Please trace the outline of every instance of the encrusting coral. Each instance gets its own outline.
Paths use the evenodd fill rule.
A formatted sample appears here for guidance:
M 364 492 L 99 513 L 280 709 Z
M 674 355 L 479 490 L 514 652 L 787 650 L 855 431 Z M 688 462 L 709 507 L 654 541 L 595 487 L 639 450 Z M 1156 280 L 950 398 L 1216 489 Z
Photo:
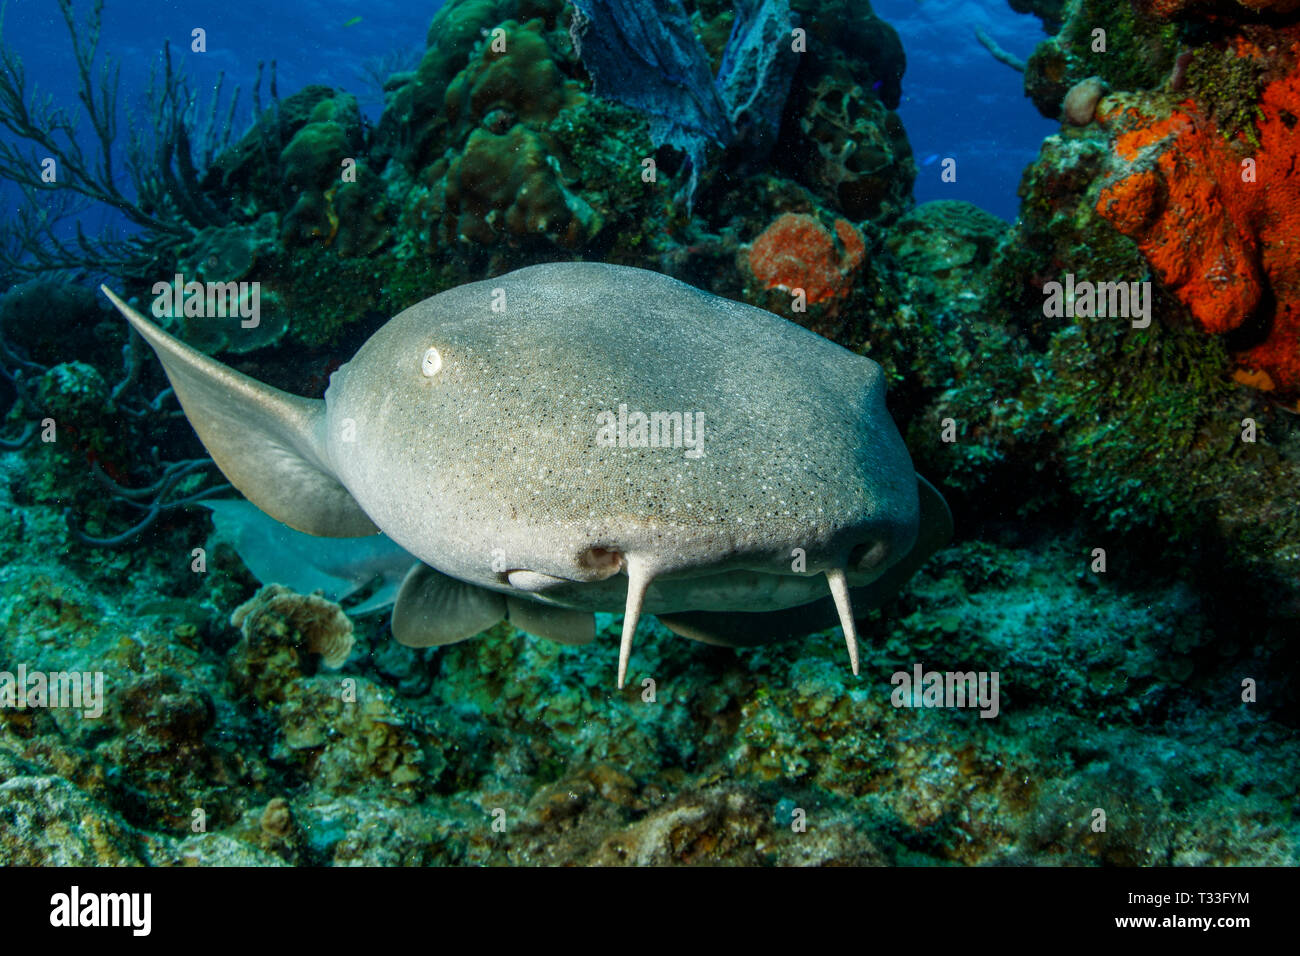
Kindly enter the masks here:
M 982 308 L 981 296 L 976 291 L 984 287 L 984 275 L 1000 242 L 1008 228 L 1004 221 L 970 203 L 951 200 L 936 200 L 921 204 L 895 222 L 888 232 L 885 246 L 901 266 L 903 280 L 914 300 L 922 302 L 930 308 L 967 310 Z

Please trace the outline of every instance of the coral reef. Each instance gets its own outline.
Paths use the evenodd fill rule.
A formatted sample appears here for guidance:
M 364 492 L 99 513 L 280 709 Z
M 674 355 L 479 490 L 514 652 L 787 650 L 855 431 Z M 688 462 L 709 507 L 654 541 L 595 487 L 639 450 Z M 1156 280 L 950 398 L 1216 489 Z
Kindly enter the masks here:
M 1039 45 L 1028 59 L 1024 73 L 1025 91 L 1043 116 L 1057 120 L 1068 91 L 1093 75 L 1113 89 L 1128 90 L 1158 88 L 1169 73 L 1178 52 L 1179 27 L 1144 12 L 1128 0 L 1068 0 L 1042 19 L 1049 30 L 1059 17 L 1060 24 L 1051 37 Z
M 777 161 L 784 172 L 807 187 L 850 220 L 887 224 L 911 206 L 910 194 L 916 171 L 903 125 L 893 110 L 898 106 L 905 61 L 896 33 L 873 14 L 868 4 L 834 3 L 816 5 L 796 3 L 792 6 L 807 18 L 811 39 L 830 52 L 802 58 L 782 122 Z
M 735 131 L 735 146 L 746 154 L 745 166 L 753 170 L 765 163 L 776 141 L 776 131 L 798 64 L 797 56 L 792 48 L 792 28 L 795 22 L 786 0 L 741 0 L 737 5 L 737 17 L 732 28 L 732 38 L 724 49 L 716 80 L 732 127 Z
M 1198 6 L 1201 0 L 1136 0 L 1136 6 L 1166 19 L 1172 19 Z M 1273 13 L 1284 14 L 1296 10 L 1300 5 L 1296 0 L 1236 0 L 1236 5 L 1249 13 Z
M 600 219 L 590 205 L 568 190 L 547 162 L 548 152 L 536 135 L 517 125 L 502 136 L 476 129 L 467 140 L 463 151 L 449 167 L 446 198 L 448 212 L 456 217 L 456 237 L 461 242 L 491 245 L 500 234 L 513 236 L 552 235 L 560 245 L 571 247 L 581 244 L 600 228 Z
M 705 164 L 708 143 L 727 146 L 736 134 L 729 116 L 731 111 L 715 85 L 711 67 L 680 0 L 662 0 L 658 4 L 639 0 L 575 0 L 575 15 L 571 29 L 574 48 L 594 82 L 594 92 L 637 110 L 648 117 L 650 135 L 656 147 L 666 145 L 685 152 L 693 170 L 684 195 L 688 204 L 693 200 L 695 183 Z
M 1044 28 L 1049 34 L 1057 32 L 1062 25 L 1066 0 L 1009 0 L 1009 6 L 1018 13 L 1030 13 L 1038 17 L 1042 22 Z
M 1300 189 L 1289 171 L 1300 145 L 1294 117 L 1300 114 L 1300 83 L 1293 72 L 1300 48 L 1293 35 L 1285 57 L 1273 68 L 1285 71 L 1260 89 L 1254 114 L 1234 120 L 1202 105 L 1195 83 L 1200 78 L 1189 68 L 1188 81 L 1192 97 L 1171 108 L 1161 100 L 1119 97 L 1107 102 L 1104 123 L 1113 148 L 1108 181 L 1098 199 L 1098 211 L 1139 246 L 1154 271 L 1208 333 L 1227 334 L 1242 379 L 1291 400 L 1300 397 L 1300 264 L 1289 250 L 1300 238 Z M 1232 55 L 1248 61 L 1258 55 L 1248 47 Z
M 430 653 L 397 648 L 430 681 L 404 695 L 362 653 L 331 674 L 307 675 L 290 634 L 267 636 L 279 653 L 244 694 L 220 676 L 258 671 L 242 639 L 160 634 L 89 589 L 53 591 L 37 577 L 21 610 L 13 605 L 13 582 L 34 579 L 30 565 L 3 572 L 11 653 L 47 668 L 74 657 L 106 666 L 110 682 L 127 680 L 117 740 L 91 735 L 73 715 L 0 712 L 0 755 L 10 813 L 0 818 L 0 860 L 20 861 L 389 864 L 539 863 L 816 865 L 945 862 L 982 863 L 1295 862 L 1297 833 L 1284 809 L 1300 756 L 1268 716 L 1223 704 L 1237 699 L 1234 674 L 1262 666 L 1242 648 L 1231 664 L 1213 638 L 1232 611 L 1200 600 L 1186 582 L 1139 584 L 1079 571 L 1080 540 L 1030 552 L 1013 538 L 961 544 L 924 573 L 898 609 L 874 619 L 864 682 L 847 675 L 829 638 L 740 652 L 684 644 L 654 627 L 644 645 L 645 666 L 658 687 L 612 696 L 592 651 L 531 640 L 500 624 L 489 637 Z M 934 668 L 991 667 L 1002 674 L 1002 717 L 891 707 L 888 675 L 920 661 Z M 91 642 L 70 652 L 41 637 L 52 625 Z M 113 662 L 116 642 L 131 645 L 123 662 L 148 671 L 139 679 Z M 1084 826 L 1096 806 L 1113 820 L 1105 835 Z M 1267 747 L 1269 761 L 1248 766 L 1230 755 Z M 362 650 L 382 646 L 383 634 L 358 634 Z M 612 642 L 617 624 L 607 618 L 596 647 Z M 207 833 L 191 829 L 194 808 L 205 809 Z
M 892 603 L 863 617 L 862 678 L 847 673 L 833 634 L 738 652 L 683 642 L 647 621 L 636 654 L 648 683 L 613 691 L 605 664 L 621 622 L 601 614 L 591 647 L 555 646 L 499 624 L 478 641 L 419 651 L 394 643 L 382 615 L 350 617 L 330 599 L 259 584 L 194 503 L 223 489 L 171 400 L 166 381 L 78 276 L 46 275 L 0 297 L 0 511 L 0 667 L 101 672 L 107 706 L 95 719 L 66 708 L 0 708 L 0 863 L 12 865 L 468 865 L 1297 864 L 1295 629 L 1300 613 L 1300 421 L 1285 408 L 1300 402 L 1296 157 L 1300 46 L 1289 0 L 1195 6 L 1175 0 L 1013 0 L 1055 32 L 1027 62 L 1025 88 L 1043 115 L 1067 120 L 1024 172 L 1014 226 L 959 201 L 912 203 L 915 167 L 898 109 L 905 63 L 899 37 L 860 0 L 682 0 L 669 14 L 702 107 L 674 134 L 662 107 L 614 94 L 592 23 L 576 49 L 564 0 L 448 0 L 433 17 L 419 64 L 386 78 L 384 111 L 371 131 L 350 94 L 322 84 L 256 103 L 248 133 L 207 138 L 180 107 L 185 78 L 169 67 L 133 156 L 151 161 L 105 182 L 88 156 L 74 179 L 84 196 L 131 206 L 142 243 L 29 248 L 28 272 L 78 257 L 111 268 L 144 308 L 158 279 L 261 283 L 261 328 L 177 312 L 161 318 L 188 341 L 277 386 L 315 396 L 373 325 L 444 287 L 538 262 L 579 257 L 650 267 L 780 313 L 879 361 L 917 469 L 944 487 L 960 533 Z M 1000 713 L 895 706 L 891 676 L 915 668 L 1000 673 Z M 1045 285 L 1067 277 L 1152 284 L 1149 326 L 1116 316 L 1044 314 Z M 0 70 L 0 123 L 12 131 L 31 95 L 8 48 Z M 77 40 L 80 84 L 100 96 L 94 29 Z M 786 29 L 806 29 L 807 55 L 784 56 Z M 673 198 L 695 178 L 692 212 Z M 1104 833 L 1087 825 L 1098 807 L 1111 819 Z M 627 0 L 579 7 L 645 11 Z
M 261 699 L 265 692 L 258 689 L 263 678 L 272 676 L 277 667 L 267 655 L 277 648 L 294 648 L 303 653 L 319 655 L 324 667 L 336 669 L 346 661 L 353 645 L 352 623 L 337 604 L 321 597 L 296 594 L 286 587 L 273 584 L 265 587 L 232 613 L 230 624 L 242 631 L 241 655 L 249 660 L 241 664 L 242 682 L 250 685 L 250 691 Z
M 1099 77 L 1090 77 L 1073 86 L 1065 97 L 1063 104 L 1063 112 L 1065 120 L 1075 126 L 1085 126 L 1093 120 L 1097 104 L 1105 90 L 1105 82 Z
M 354 97 L 345 93 L 335 93 L 313 105 L 304 124 L 296 130 L 279 156 L 279 165 L 283 181 L 297 196 L 297 200 L 285 216 L 281 228 L 281 239 L 286 247 L 318 240 L 328 245 L 335 239 L 339 226 L 339 217 L 332 207 L 333 187 L 340 179 L 342 166 L 349 160 L 355 162 L 363 137 L 358 106 Z
M 1003 221 L 971 204 L 958 201 L 940 200 L 922 204 L 895 222 L 889 231 L 885 246 L 897 262 L 913 301 L 922 302 L 930 312 L 946 309 L 969 311 L 983 307 L 982 299 L 976 290 L 983 288 L 985 275 L 1007 227 Z
M 0 337 L 10 346 L 18 349 L 32 362 L 46 367 L 73 360 L 91 361 L 102 347 L 96 338 L 77 333 L 108 318 L 99 299 L 92 290 L 80 285 L 45 277 L 33 279 L 12 287 L 0 299 Z
M 416 234 L 419 246 L 456 243 L 465 248 L 515 247 L 536 250 L 551 244 L 568 250 L 593 241 L 611 218 L 622 222 L 624 214 L 608 200 L 594 204 L 587 197 L 601 189 L 607 179 L 631 176 L 650 147 L 626 157 L 621 171 L 613 170 L 608 153 L 599 149 L 583 152 L 563 147 L 587 122 L 587 96 L 567 74 L 573 70 L 572 51 L 556 11 L 522 21 L 493 18 L 496 8 L 484 6 L 465 15 L 481 16 L 486 36 L 465 66 L 442 79 L 443 60 L 434 54 L 448 41 L 441 36 L 425 58 L 413 82 L 424 96 L 423 85 L 435 84 L 443 90 L 437 131 L 407 130 L 400 134 L 405 141 L 428 144 L 419 152 L 402 149 L 420 201 L 404 210 L 403 232 Z M 445 151 L 434 156 L 433 142 L 445 143 Z M 399 108 L 397 99 L 386 115 Z
M 910 148 L 897 115 L 887 111 L 880 101 L 842 75 L 822 75 L 811 90 L 797 123 L 813 150 L 800 150 L 799 155 L 805 178 L 810 174 L 814 177 L 809 184 L 818 194 L 856 220 L 867 219 L 887 221 L 903 210 L 915 175 Z
M 750 301 L 850 347 L 866 350 L 869 335 L 896 326 L 905 281 L 878 252 L 880 242 L 844 217 L 835 216 L 801 192 L 797 197 L 773 196 L 775 218 L 754 223 L 749 243 L 719 243 L 720 266 L 737 276 L 736 286 L 722 285 L 716 271 L 710 284 L 721 292 Z M 872 353 L 888 366 L 888 360 Z
M 1022 181 L 1022 217 L 1000 240 L 979 301 L 960 326 L 940 325 L 947 335 L 918 341 L 909 361 L 939 386 L 933 397 L 924 396 L 906 435 L 919 469 L 945 474 L 949 489 L 964 488 L 988 505 L 1022 513 L 1079 506 L 1112 533 L 1137 534 L 1132 544 L 1166 561 L 1188 540 L 1208 540 L 1205 560 L 1247 567 L 1287 593 L 1294 592 L 1296 550 L 1288 543 L 1298 531 L 1291 511 L 1277 506 L 1300 464 L 1294 445 L 1295 423 L 1251 392 L 1233 388 L 1225 343 L 1197 331 L 1177 299 L 1155 281 L 1141 249 L 1114 229 L 1098 211 L 1111 154 L 1099 134 L 1084 138 L 1050 137 Z M 1089 317 L 1049 320 L 1043 313 L 1045 283 L 1066 276 L 1153 281 L 1152 325 L 1144 330 L 1121 318 Z M 1241 421 L 1249 417 L 1261 425 L 1263 441 L 1243 443 Z M 961 433 L 944 442 L 942 421 L 960 423 Z M 1160 529 L 1156 538 L 1144 538 L 1140 529 Z M 1030 473 L 1016 468 L 1023 460 L 1035 463 Z M 1000 505 L 986 498 L 996 486 Z
M 190 210 L 213 207 L 217 214 L 189 217 L 161 247 L 156 262 L 173 262 L 189 281 L 259 281 L 262 319 L 256 329 L 176 311 L 169 322 L 186 341 L 209 353 L 253 354 L 269 378 L 305 374 L 270 347 L 283 342 L 315 350 L 331 348 L 367 315 L 391 314 L 443 287 L 545 258 L 585 256 L 644 266 L 649 257 L 677 276 L 716 275 L 715 262 L 734 259 L 737 247 L 785 211 L 885 224 L 907 210 L 915 168 L 897 115 L 904 61 L 898 37 L 863 4 L 806 4 L 748 0 L 736 11 L 730 4 L 686 2 L 675 12 L 652 17 L 697 68 L 697 88 L 717 101 L 711 117 L 687 124 L 712 145 L 709 163 L 694 145 L 683 154 L 660 124 L 667 113 L 639 100 L 629 107 L 594 94 L 603 91 L 626 101 L 573 42 L 571 7 L 560 0 L 460 0 L 444 5 L 433 19 L 421 63 L 387 82 L 385 108 L 372 134 L 359 120 L 356 99 L 336 88 L 314 84 L 280 99 L 271 65 L 271 104 L 262 102 L 263 70 L 257 74 L 252 127 L 232 144 L 203 140 L 186 175 L 174 174 Z M 772 179 L 763 159 L 774 148 L 785 174 L 762 209 L 740 210 L 751 176 Z M 191 115 L 172 112 L 171 138 L 199 140 Z M 791 25 L 801 17 L 816 55 L 795 52 Z M 612 21 L 623 7 L 591 7 L 587 28 Z M 138 274 L 126 291 L 144 297 L 153 280 Z M 694 196 L 694 219 L 673 201 L 684 189 Z M 587 57 L 609 56 L 609 46 L 592 41 Z M 740 287 L 733 275 L 715 278 L 723 291 Z M 169 74 L 170 89 L 184 90 L 184 76 Z M 816 198 L 784 195 L 793 188 L 810 190 Z M 362 290 L 379 284 L 379 298 Z

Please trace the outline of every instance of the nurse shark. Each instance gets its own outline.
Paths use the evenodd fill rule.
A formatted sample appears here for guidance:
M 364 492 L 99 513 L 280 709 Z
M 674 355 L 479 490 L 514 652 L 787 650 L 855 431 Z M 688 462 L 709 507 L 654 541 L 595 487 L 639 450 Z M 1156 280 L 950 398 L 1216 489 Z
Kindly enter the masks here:
M 765 310 L 721 298 L 655 272 L 607 264 L 575 262 L 538 265 L 436 294 L 391 318 L 332 377 L 322 400 L 291 395 L 243 375 L 176 339 L 104 287 L 103 291 L 159 357 L 185 413 L 220 470 L 253 505 L 281 523 L 310 535 L 343 538 L 387 535 L 400 567 L 407 551 L 411 565 L 396 588 L 391 627 L 399 642 L 418 647 L 468 639 L 504 619 L 525 632 L 570 644 L 594 639 L 594 612 L 624 612 L 617 681 L 623 687 L 639 616 L 653 613 L 670 631 L 711 643 L 743 647 L 841 625 L 854 674 L 859 666 L 854 614 L 886 601 L 952 533 L 952 518 L 940 494 L 916 473 L 885 403 L 884 374 L 878 365 Z

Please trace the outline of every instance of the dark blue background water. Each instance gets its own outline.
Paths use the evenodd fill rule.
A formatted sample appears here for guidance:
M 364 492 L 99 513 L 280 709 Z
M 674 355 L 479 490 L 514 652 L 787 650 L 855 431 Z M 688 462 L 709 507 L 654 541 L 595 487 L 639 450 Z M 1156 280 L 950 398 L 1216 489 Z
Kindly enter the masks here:
M 258 61 L 277 61 L 281 98 L 312 82 L 346 88 L 358 96 L 367 115 L 376 119 L 382 104 L 379 90 L 361 75 L 365 60 L 398 52 L 416 61 L 438 0 L 289 0 L 280 3 L 255 0 L 107 0 L 102 48 L 121 64 L 123 100 L 141 114 L 141 99 L 164 41 L 171 41 L 174 61 L 184 66 L 197 90 L 207 95 L 221 70 L 226 73 L 228 94 L 236 83 L 242 86 L 240 130 L 252 112 L 251 88 Z M 876 0 L 875 11 L 899 31 L 908 59 L 900 111 L 920 168 L 916 189 L 917 201 L 944 198 L 969 200 L 1010 221 L 1016 217 L 1019 175 L 1056 124 L 1042 120 L 1022 93 L 1020 74 L 993 60 L 974 38 L 973 29 L 979 23 L 1006 48 L 1024 58 L 1044 36 L 1036 18 L 1015 14 L 1000 0 Z M 6 43 L 22 53 L 30 80 L 60 103 L 75 103 L 76 81 L 67 34 L 54 0 L 26 0 L 9 4 L 5 26 Z M 958 160 L 957 183 L 940 182 L 941 159 L 950 155 Z M 190 53 L 191 31 L 198 26 L 207 31 L 207 53 Z M 1 198 L 7 208 L 14 203 L 14 190 L 5 187 Z M 77 0 L 78 11 L 89 10 L 91 0 Z
M 1017 14 L 1000 0 L 873 0 L 873 10 L 898 31 L 908 60 L 899 111 L 920 168 L 914 192 L 918 203 L 939 198 L 970 201 L 1010 221 L 1016 218 L 1018 206 L 1016 191 L 1022 170 L 1035 157 L 1042 139 L 1058 130 L 1060 124 L 1043 119 L 1023 93 L 1022 74 L 996 61 L 973 36 L 977 24 L 1006 50 L 1025 60 L 1045 34 L 1037 17 Z M 957 159 L 957 182 L 944 184 L 940 178 L 942 157 Z

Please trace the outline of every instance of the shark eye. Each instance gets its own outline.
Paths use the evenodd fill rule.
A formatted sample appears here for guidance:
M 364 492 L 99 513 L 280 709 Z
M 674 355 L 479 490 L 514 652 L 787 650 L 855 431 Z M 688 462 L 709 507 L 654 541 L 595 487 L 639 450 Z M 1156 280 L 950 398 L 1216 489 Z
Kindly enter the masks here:
M 440 353 L 436 348 L 431 347 L 424 353 L 421 364 L 421 371 L 424 376 L 431 378 L 437 374 L 442 365 L 442 359 Z

